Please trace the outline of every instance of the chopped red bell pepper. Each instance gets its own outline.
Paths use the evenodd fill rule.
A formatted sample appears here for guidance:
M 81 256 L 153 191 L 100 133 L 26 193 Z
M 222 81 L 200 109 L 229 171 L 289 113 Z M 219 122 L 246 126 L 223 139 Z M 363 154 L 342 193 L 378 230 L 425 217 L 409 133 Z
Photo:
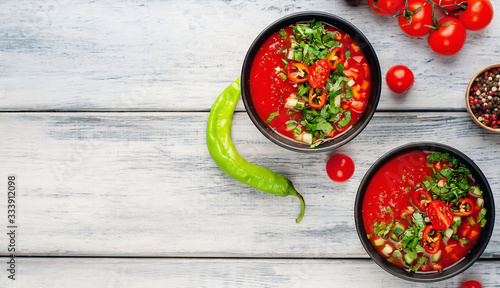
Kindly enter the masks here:
M 332 69 L 337 69 L 338 64 L 344 63 L 345 61 L 345 54 L 342 48 L 341 47 L 337 47 L 331 51 L 326 57 L 326 59 L 331 70 Z
M 425 190 L 421 189 L 415 192 L 412 199 L 413 204 L 422 211 L 424 212 L 427 210 L 427 206 L 434 200 L 432 198 Z
M 428 253 L 433 254 L 437 253 L 439 250 L 442 237 L 440 231 L 436 229 L 435 229 L 433 225 L 429 225 L 424 228 L 422 238 L 422 245 L 423 247 Z
M 325 105 L 327 98 L 326 88 L 324 87 L 320 88 L 311 88 L 309 92 L 309 97 L 308 102 L 310 107 L 316 109 L 322 108 Z M 322 91 L 320 96 L 317 95 L 319 95 L 316 91 L 317 89 L 321 89 Z M 313 100 L 317 99 L 318 101 L 316 102 Z
M 293 62 L 288 64 L 287 71 L 287 75 L 290 80 L 298 83 L 307 82 L 310 71 L 309 73 L 309 67 L 306 65 L 300 62 Z
M 449 207 L 453 214 L 457 216 L 467 216 L 471 215 L 474 211 L 474 205 L 471 199 L 467 198 L 463 198 L 457 203 L 450 202 Z
M 352 79 L 357 80 L 359 76 L 359 71 L 356 69 L 351 69 L 347 70 L 344 70 L 344 74 L 349 78 L 354 78 Z
M 346 101 L 341 103 L 341 107 L 343 110 L 347 110 L 351 105 L 351 102 L 353 101 Z

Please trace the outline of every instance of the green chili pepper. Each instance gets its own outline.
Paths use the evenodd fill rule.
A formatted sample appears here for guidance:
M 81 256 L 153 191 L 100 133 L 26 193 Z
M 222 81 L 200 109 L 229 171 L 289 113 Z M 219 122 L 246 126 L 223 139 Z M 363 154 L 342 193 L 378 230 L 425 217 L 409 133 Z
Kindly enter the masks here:
M 221 170 L 233 178 L 264 192 L 284 196 L 292 195 L 298 197 L 301 202 L 301 212 L 296 222 L 300 222 L 304 214 L 305 204 L 302 196 L 295 189 L 291 181 L 284 176 L 280 174 L 254 164 L 249 163 L 239 155 L 231 139 L 231 133 L 232 119 L 236 105 L 241 94 L 240 79 L 237 79 L 223 91 L 212 106 L 208 120 L 207 127 L 207 144 L 209 153 Z

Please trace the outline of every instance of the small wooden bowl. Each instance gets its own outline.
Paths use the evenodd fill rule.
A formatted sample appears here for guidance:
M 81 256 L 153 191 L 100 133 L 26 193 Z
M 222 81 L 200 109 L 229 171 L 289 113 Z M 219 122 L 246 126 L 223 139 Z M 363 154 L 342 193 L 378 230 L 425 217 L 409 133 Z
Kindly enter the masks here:
M 495 128 L 493 128 L 482 123 L 476 118 L 470 106 L 469 99 L 470 94 L 470 90 L 472 87 L 474 83 L 476 78 L 486 71 L 487 71 L 493 68 L 498 68 L 500 67 L 500 63 L 498 63 L 487 66 L 475 74 L 471 79 L 467 87 L 465 94 L 465 101 L 467 110 L 470 116 L 474 122 L 483 128 L 487 130 L 495 132 L 500 133 L 500 125 L 499 125 Z M 500 86 L 498 91 L 500 92 Z

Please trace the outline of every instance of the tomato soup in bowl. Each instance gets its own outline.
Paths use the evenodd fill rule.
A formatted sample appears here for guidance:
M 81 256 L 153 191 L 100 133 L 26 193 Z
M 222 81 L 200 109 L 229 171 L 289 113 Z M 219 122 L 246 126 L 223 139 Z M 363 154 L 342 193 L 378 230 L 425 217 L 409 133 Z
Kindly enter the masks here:
M 393 150 L 379 159 L 366 174 L 359 187 L 355 205 L 355 217 L 358 234 L 364 247 L 375 262 L 388 272 L 403 279 L 420 282 L 443 280 L 461 273 L 475 262 L 485 249 L 493 231 L 494 217 L 494 205 L 491 189 L 485 177 L 473 161 L 459 151 L 451 147 L 435 143 L 412 143 Z
M 242 72 L 242 89 L 243 99 L 247 112 L 258 129 L 273 142 L 288 149 L 301 152 L 323 152 L 339 147 L 351 140 L 361 132 L 368 123 L 376 108 L 380 96 L 381 80 L 380 66 L 374 50 L 364 35 L 353 25 L 342 19 L 330 14 L 319 12 L 304 12 L 285 17 L 267 27 L 256 39 L 251 46 L 244 61 Z

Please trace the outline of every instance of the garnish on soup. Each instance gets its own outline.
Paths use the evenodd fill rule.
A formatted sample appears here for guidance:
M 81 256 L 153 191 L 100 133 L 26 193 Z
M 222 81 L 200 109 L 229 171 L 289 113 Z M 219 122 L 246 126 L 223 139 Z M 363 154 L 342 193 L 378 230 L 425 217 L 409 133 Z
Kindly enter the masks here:
M 363 221 L 368 237 L 379 253 L 391 263 L 409 271 L 435 271 L 440 272 L 464 258 L 474 246 L 486 222 L 486 211 L 481 189 L 476 183 L 469 169 L 447 153 L 434 153 L 416 150 L 398 156 L 385 164 L 375 175 L 368 186 L 363 202 Z
M 350 129 L 364 111 L 370 95 L 370 72 L 366 58 L 361 49 L 349 35 L 337 28 L 314 20 L 307 22 L 294 24 L 274 33 L 263 45 L 257 54 L 251 68 L 250 85 L 251 94 L 258 114 L 269 126 L 282 135 L 315 147 Z

